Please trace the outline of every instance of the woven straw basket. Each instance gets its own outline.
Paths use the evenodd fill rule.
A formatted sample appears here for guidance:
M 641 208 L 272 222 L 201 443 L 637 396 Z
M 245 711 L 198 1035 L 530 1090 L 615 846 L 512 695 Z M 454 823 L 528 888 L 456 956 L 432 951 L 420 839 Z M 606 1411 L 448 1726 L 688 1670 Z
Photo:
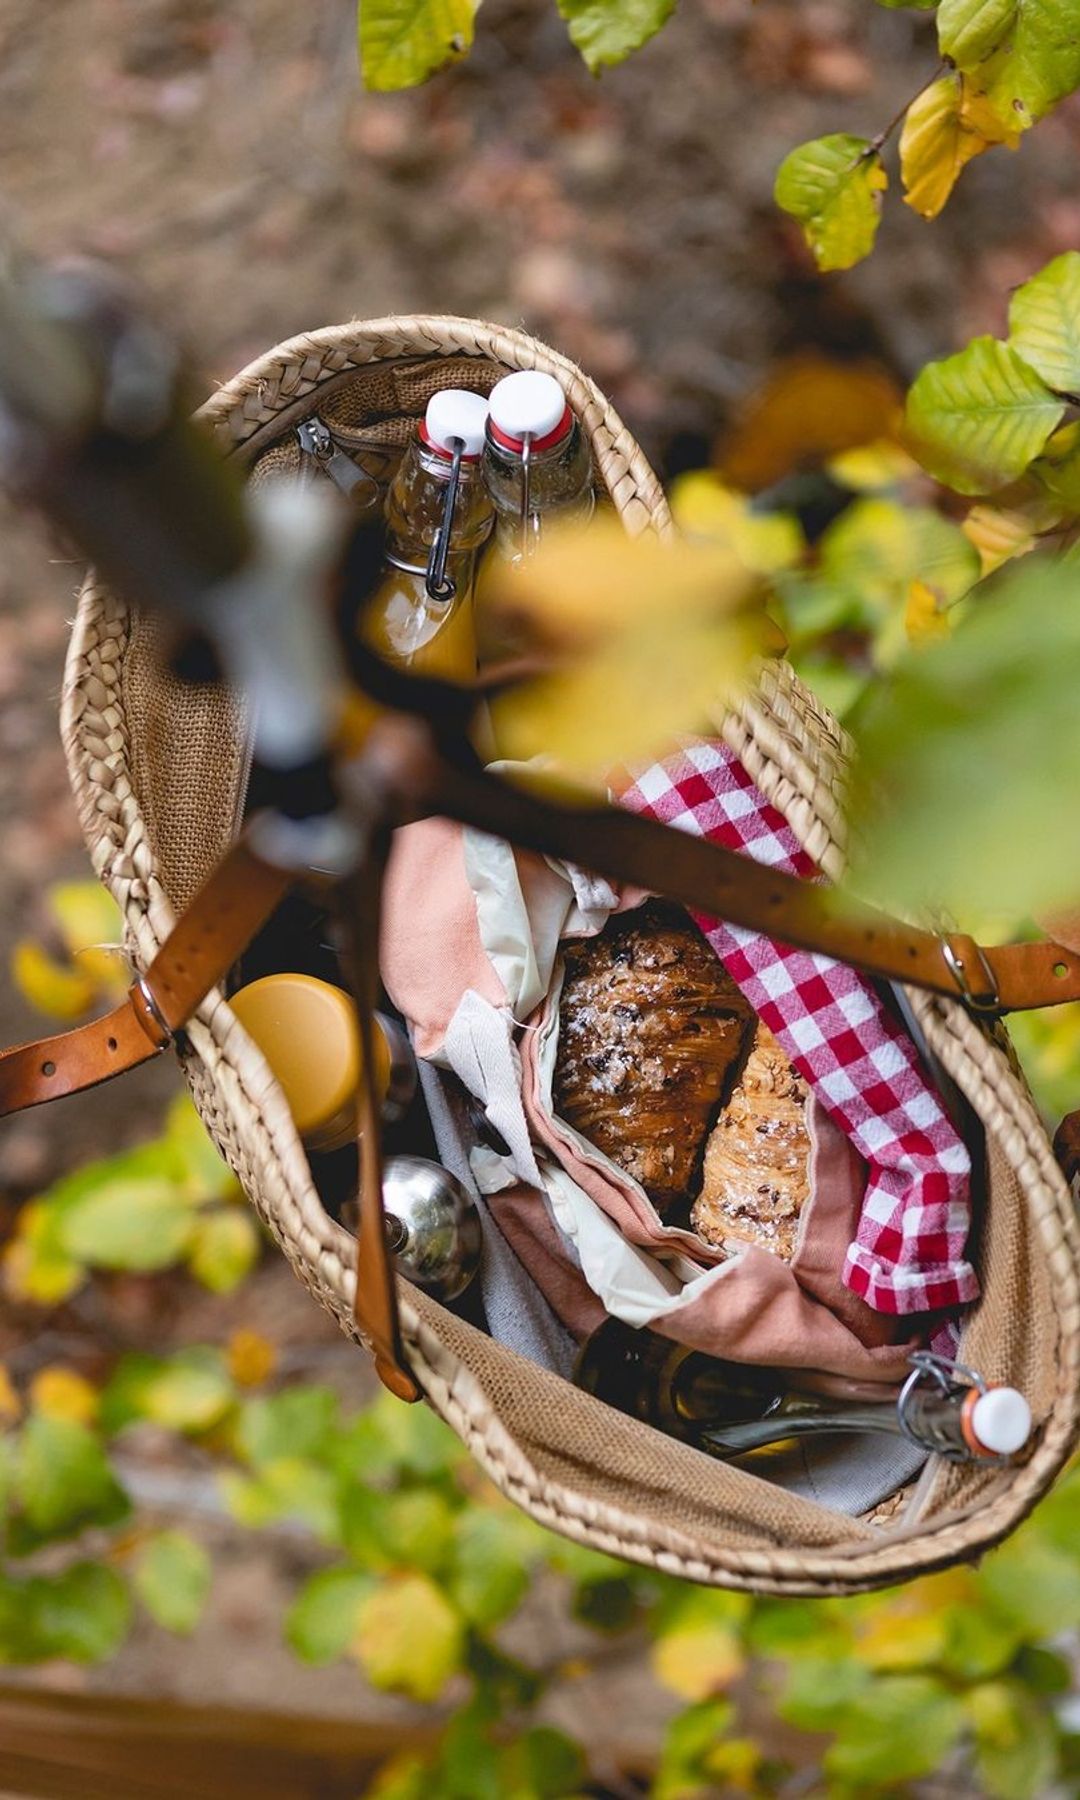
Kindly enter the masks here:
M 1002 1032 L 978 1022 L 958 1003 L 911 991 L 910 999 L 930 1046 L 985 1123 L 988 1199 L 977 1255 L 984 1295 L 967 1323 L 960 1355 L 990 1378 L 1021 1387 L 1041 1424 L 1034 1451 L 1019 1469 L 958 1465 L 931 1458 L 919 1480 L 869 1517 L 847 1518 L 698 1452 L 610 1409 L 488 1338 L 406 1284 L 399 1284 L 404 1345 L 417 1383 L 501 1490 L 545 1525 L 604 1551 L 698 1581 L 783 1595 L 837 1594 L 901 1580 L 981 1551 L 1016 1527 L 1058 1474 L 1073 1441 L 1080 1379 L 1080 1301 L 1074 1207 L 1039 1116 Z M 183 687 L 162 665 L 153 621 L 129 611 L 91 579 L 83 589 L 66 670 L 62 734 L 94 868 L 122 906 L 134 959 L 144 969 L 236 830 L 242 801 L 245 726 L 234 700 L 220 689 Z M 272 350 L 220 389 L 201 411 L 225 452 L 250 463 L 308 413 L 325 409 L 374 374 L 395 383 L 401 408 L 421 412 L 433 358 L 448 358 L 446 381 L 472 369 L 485 389 L 506 369 L 540 367 L 556 374 L 591 441 L 600 479 L 630 534 L 671 534 L 668 505 L 641 451 L 599 390 L 571 363 L 524 334 L 455 318 L 409 317 L 346 324 L 294 338 Z M 353 1242 L 324 1212 L 280 1088 L 223 998 L 211 993 L 189 1028 L 184 1066 L 199 1112 L 265 1223 L 312 1294 L 352 1336 Z M 725 726 L 728 742 L 819 865 L 832 877 L 841 871 L 845 739 L 786 664 L 778 663 Z

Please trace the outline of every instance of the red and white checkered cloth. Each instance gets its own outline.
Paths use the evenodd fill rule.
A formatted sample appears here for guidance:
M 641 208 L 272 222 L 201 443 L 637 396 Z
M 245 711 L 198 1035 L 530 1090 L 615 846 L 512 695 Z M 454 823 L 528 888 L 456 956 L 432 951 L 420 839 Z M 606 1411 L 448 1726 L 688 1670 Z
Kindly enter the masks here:
M 774 942 L 763 934 L 694 914 L 702 931 L 755 1010 L 868 1165 L 868 1181 L 857 1235 L 848 1250 L 842 1279 L 849 1288 L 882 1314 L 909 1314 L 954 1307 L 976 1299 L 979 1282 L 964 1254 L 971 1224 L 969 1156 L 920 1062 L 914 1044 L 883 1005 L 870 981 L 841 962 Z M 692 741 L 662 763 L 614 778 L 616 796 L 624 807 L 745 853 L 759 862 L 808 879 L 819 873 L 780 813 L 762 796 L 733 752 L 717 740 Z

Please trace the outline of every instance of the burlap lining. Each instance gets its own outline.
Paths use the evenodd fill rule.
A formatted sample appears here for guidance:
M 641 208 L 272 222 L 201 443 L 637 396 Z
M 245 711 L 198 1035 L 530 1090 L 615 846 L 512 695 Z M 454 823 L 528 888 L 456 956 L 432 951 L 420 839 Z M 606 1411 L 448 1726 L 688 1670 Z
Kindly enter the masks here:
M 988 1126 L 988 1205 L 979 1258 L 984 1297 L 970 1315 L 962 1353 L 989 1376 L 1019 1385 L 1046 1426 L 1028 1465 L 1007 1473 L 933 1463 L 913 1504 L 878 1509 L 880 1524 L 840 1517 L 626 1419 L 490 1340 L 405 1286 L 401 1290 L 404 1329 L 418 1376 L 428 1395 L 500 1486 L 538 1518 L 575 1538 L 694 1579 L 776 1593 L 832 1593 L 873 1586 L 974 1554 L 1012 1529 L 1054 1478 L 1075 1438 L 1080 1335 L 1075 1221 L 1071 1203 L 1028 1094 L 1004 1047 L 954 1003 L 912 992 L 913 1003 L 933 1048 Z M 65 682 L 64 735 L 81 816 L 96 866 L 125 908 L 133 949 L 142 966 L 234 832 L 242 797 L 243 720 L 230 698 L 215 688 L 183 689 L 162 669 L 158 636 L 90 582 L 84 591 Z M 312 1292 L 353 1337 L 351 1243 L 322 1210 L 278 1085 L 219 995 L 210 997 L 192 1027 L 185 1067 L 204 1118 L 274 1236 Z M 553 366 L 593 438 L 600 474 L 631 531 L 670 529 L 662 498 L 629 435 L 579 372 L 519 333 L 500 333 L 462 321 L 425 319 L 336 328 L 285 344 L 222 391 L 207 410 L 215 427 L 240 444 L 304 391 L 317 407 L 319 369 L 337 376 L 344 356 L 408 355 L 417 411 L 425 397 L 415 352 L 440 346 L 455 358 L 465 345 L 513 366 Z M 783 664 L 766 669 L 757 693 L 722 723 L 725 737 L 809 850 L 834 876 L 842 865 L 843 780 L 848 744 Z M 366 429 L 371 415 L 345 399 L 355 429 Z

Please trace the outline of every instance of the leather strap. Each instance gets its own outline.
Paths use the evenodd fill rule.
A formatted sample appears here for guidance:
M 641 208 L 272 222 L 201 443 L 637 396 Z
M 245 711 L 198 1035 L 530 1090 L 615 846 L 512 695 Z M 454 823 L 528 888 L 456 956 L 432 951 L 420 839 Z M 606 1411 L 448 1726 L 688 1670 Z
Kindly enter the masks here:
M 110 1013 L 66 1033 L 0 1052 L 0 1117 L 93 1086 L 162 1052 L 212 988 L 218 983 L 293 882 L 293 876 L 262 861 L 244 838 L 229 850 L 175 926 L 144 975 L 134 983 L 124 1001 Z
M 436 756 L 417 756 L 414 741 L 410 771 L 411 817 L 440 813 L 538 851 L 651 890 L 740 926 L 767 932 L 770 937 L 844 961 L 873 976 L 918 986 L 965 1002 L 973 1011 L 994 1014 L 1062 1003 L 1080 998 L 1080 955 L 1050 940 L 987 949 L 963 932 L 940 936 L 897 920 L 831 890 L 770 869 L 724 847 L 612 807 L 555 805 L 522 787 L 485 772 L 459 768 Z M 387 734 L 382 726 L 372 749 L 381 755 Z
M 395 1279 L 385 1226 L 381 1144 L 381 1098 L 376 1087 L 375 1013 L 379 992 L 378 948 L 382 878 L 388 846 L 384 836 L 375 838 L 360 868 L 339 885 L 339 915 L 344 929 L 350 975 L 357 1011 L 361 1056 L 361 1077 L 358 1097 L 359 1179 L 354 1318 L 373 1348 L 376 1372 L 384 1385 L 399 1398 L 413 1402 L 421 1392 L 409 1373 L 401 1338 Z

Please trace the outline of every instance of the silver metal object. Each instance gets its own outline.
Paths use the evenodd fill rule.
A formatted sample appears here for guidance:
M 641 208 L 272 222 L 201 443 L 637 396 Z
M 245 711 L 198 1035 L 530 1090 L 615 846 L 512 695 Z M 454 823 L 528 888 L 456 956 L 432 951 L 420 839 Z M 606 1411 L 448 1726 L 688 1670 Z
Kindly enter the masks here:
M 447 487 L 442 518 L 432 544 L 425 576 L 426 592 L 429 600 L 438 604 L 448 604 L 456 596 L 457 588 L 453 578 L 447 575 L 447 564 L 453 531 L 465 444 L 463 438 L 454 438 L 449 441 L 453 446 L 451 471 Z
M 416 1093 L 418 1078 L 416 1058 L 406 1032 L 396 1020 L 378 1011 L 374 1018 L 384 1038 L 389 1055 L 389 1069 L 387 1087 L 381 1110 L 384 1122 L 394 1123 L 404 1116 Z
M 399 1274 L 442 1301 L 452 1301 L 465 1292 L 479 1269 L 482 1235 L 478 1209 L 462 1183 L 448 1171 L 431 1160 L 412 1156 L 397 1156 L 387 1160 L 382 1177 L 388 1239 Z
M 374 505 L 379 499 L 378 486 L 374 479 L 341 448 L 324 422 L 315 415 L 297 426 L 297 439 L 303 452 L 315 462 L 345 495 L 361 500 L 366 505 Z
M 996 1015 L 1000 1010 L 1000 998 L 995 976 L 983 949 L 978 943 L 972 943 L 980 964 L 986 987 L 977 994 L 972 988 L 961 957 L 948 937 L 942 937 L 940 941 L 943 957 L 959 989 L 963 999 L 970 1009 L 980 1014 Z

